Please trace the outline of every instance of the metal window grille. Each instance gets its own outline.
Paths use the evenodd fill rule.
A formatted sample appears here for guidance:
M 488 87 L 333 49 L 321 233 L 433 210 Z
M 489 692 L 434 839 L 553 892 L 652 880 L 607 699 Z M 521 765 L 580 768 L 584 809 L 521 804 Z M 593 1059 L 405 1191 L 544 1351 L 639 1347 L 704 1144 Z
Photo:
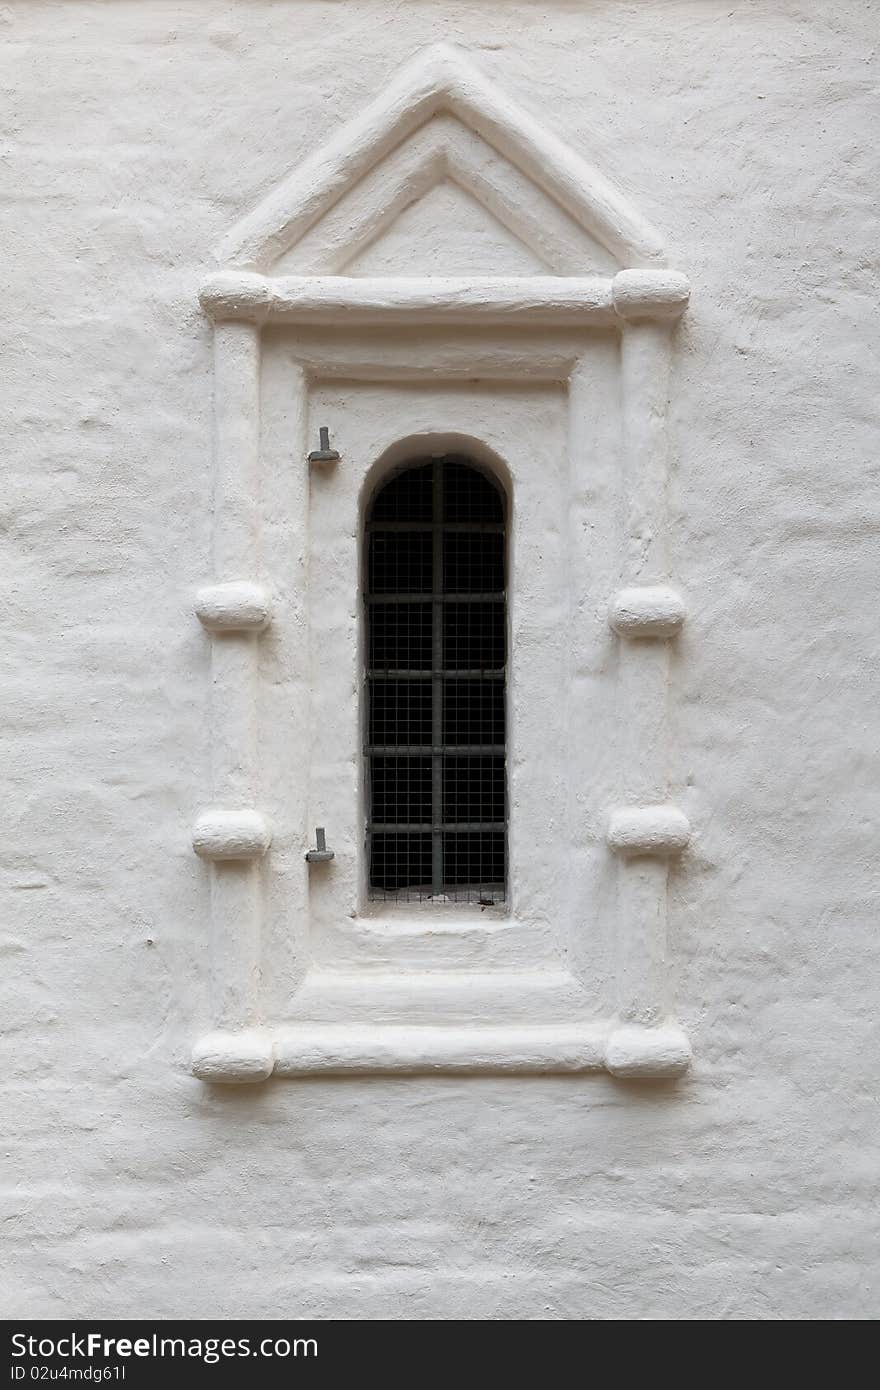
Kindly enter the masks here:
M 441 900 L 487 904 L 504 901 L 506 877 L 506 561 L 504 497 L 496 483 L 462 457 L 444 456 L 410 465 L 384 485 L 373 500 L 367 520 L 366 557 L 367 704 L 366 731 L 369 884 L 371 898 L 400 901 Z

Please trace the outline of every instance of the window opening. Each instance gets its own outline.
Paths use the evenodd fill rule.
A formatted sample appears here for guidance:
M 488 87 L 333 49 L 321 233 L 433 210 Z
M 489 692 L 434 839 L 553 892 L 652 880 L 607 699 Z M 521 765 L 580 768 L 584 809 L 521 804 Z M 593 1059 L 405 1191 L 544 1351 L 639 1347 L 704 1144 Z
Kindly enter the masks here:
M 370 898 L 399 901 L 442 900 L 488 904 L 504 901 L 506 877 L 506 562 L 504 497 L 496 483 L 462 457 L 449 455 L 410 465 L 387 482 L 375 496 L 367 518 L 366 565 L 368 823 L 367 838 Z

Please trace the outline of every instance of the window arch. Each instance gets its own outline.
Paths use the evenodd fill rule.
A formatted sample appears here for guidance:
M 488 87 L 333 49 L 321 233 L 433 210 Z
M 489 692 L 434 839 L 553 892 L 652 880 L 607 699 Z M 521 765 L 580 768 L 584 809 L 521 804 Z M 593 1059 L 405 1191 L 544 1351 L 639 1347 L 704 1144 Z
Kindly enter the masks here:
M 507 572 L 505 496 L 496 481 L 466 457 L 451 454 L 413 460 L 398 471 L 375 493 L 367 515 L 365 564 L 367 827 L 369 897 L 376 899 L 498 903 L 505 899 L 507 866 L 506 744 Z

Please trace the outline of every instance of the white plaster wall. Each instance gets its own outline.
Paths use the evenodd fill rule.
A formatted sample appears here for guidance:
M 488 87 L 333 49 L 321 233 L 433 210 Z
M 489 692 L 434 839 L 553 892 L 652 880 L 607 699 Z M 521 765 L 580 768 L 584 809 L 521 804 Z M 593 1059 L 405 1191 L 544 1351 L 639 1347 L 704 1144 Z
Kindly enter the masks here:
M 876 7 L 867 0 L 659 0 L 632 4 L 500 3 L 81 3 L 4 5 L 2 146 L 4 541 L 3 818 L 3 1312 L 17 1314 L 574 1318 L 844 1318 L 876 1314 L 878 751 L 878 547 L 876 316 Z M 695 826 L 695 842 L 673 880 L 670 936 L 679 1011 L 695 1046 L 694 1072 L 680 1084 L 622 1085 L 603 1077 L 276 1082 L 256 1090 L 209 1091 L 187 1073 L 194 1022 L 206 1008 L 207 875 L 189 847 L 189 822 L 207 787 L 207 642 L 192 614 L 191 592 L 209 574 L 211 335 L 193 294 L 210 246 L 300 157 L 376 94 L 400 62 L 437 37 L 463 44 L 502 85 L 614 177 L 660 228 L 695 287 L 674 376 L 673 565 L 691 599 L 691 616 L 674 665 L 675 787 Z

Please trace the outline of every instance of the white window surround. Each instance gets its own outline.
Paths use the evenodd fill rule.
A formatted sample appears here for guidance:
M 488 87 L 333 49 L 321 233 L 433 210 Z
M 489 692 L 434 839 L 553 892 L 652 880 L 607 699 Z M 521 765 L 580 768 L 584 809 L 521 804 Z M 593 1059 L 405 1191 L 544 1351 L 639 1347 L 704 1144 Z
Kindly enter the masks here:
M 220 268 L 201 285 L 200 302 L 215 324 L 215 583 L 198 593 L 196 612 L 212 641 L 212 794 L 193 831 L 194 848 L 210 865 L 213 1029 L 195 1042 L 192 1070 L 206 1081 L 243 1082 L 313 1073 L 462 1072 L 609 1072 L 622 1077 L 675 1076 L 690 1065 L 690 1047 L 667 998 L 666 907 L 668 860 L 686 849 L 691 831 L 684 813 L 667 801 L 669 644 L 684 623 L 685 607 L 668 574 L 666 504 L 668 383 L 674 326 L 689 301 L 687 278 L 667 267 L 660 238 L 606 180 L 490 83 L 457 51 L 442 45 L 418 56 L 368 109 L 348 124 L 233 230 L 219 249 Z M 302 626 L 308 619 L 303 566 L 292 557 L 288 574 L 260 574 L 261 334 L 276 325 L 294 328 L 290 457 L 302 475 L 290 482 L 305 499 L 307 397 L 314 378 L 339 377 L 351 382 L 487 380 L 560 383 L 567 387 L 569 466 L 588 456 L 591 441 L 584 366 L 595 333 L 619 334 L 625 542 L 618 589 L 608 592 L 609 625 L 619 641 L 620 804 L 607 807 L 607 847 L 619 859 L 616 946 L 617 1008 L 610 1017 L 590 1018 L 583 988 L 563 956 L 540 968 L 410 969 L 404 973 L 310 968 L 297 991 L 295 1020 L 267 1021 L 261 977 L 265 910 L 272 871 L 272 825 L 261 792 L 258 747 L 259 644 L 270 636 L 281 601 Z M 575 269 L 579 235 L 599 243 L 621 268 L 615 275 L 356 278 L 333 272 L 345 267 L 345 237 L 362 246 L 436 179 L 452 172 L 555 271 Z M 333 217 L 341 201 L 364 186 L 368 195 L 357 217 Z M 304 882 L 307 829 L 303 810 L 298 858 Z M 304 273 L 272 273 L 282 263 Z

